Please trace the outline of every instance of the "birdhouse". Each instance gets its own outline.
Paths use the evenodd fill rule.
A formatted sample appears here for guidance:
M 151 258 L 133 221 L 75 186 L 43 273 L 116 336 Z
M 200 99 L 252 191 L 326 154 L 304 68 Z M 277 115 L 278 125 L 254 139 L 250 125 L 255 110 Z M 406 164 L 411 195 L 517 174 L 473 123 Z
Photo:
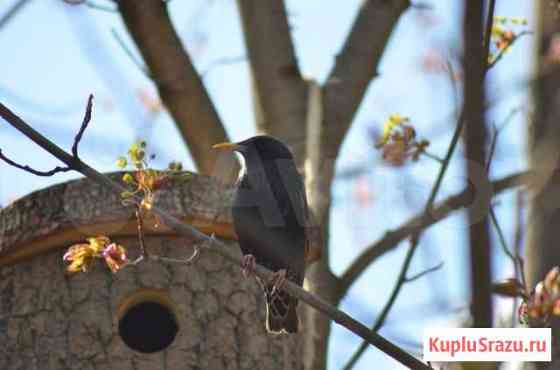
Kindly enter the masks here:
M 270 335 L 265 332 L 265 310 L 263 294 L 253 279 L 244 279 L 239 268 L 215 254 L 202 251 L 199 258 L 192 264 L 180 263 L 191 255 L 197 242 L 176 234 L 154 217 L 146 218 L 144 234 L 148 254 L 173 259 L 168 261 L 148 259 L 112 273 L 100 258 L 88 272 L 67 274 L 63 255 L 72 244 L 85 242 L 88 237 L 104 235 L 124 246 L 132 256 L 140 252 L 134 209 L 124 205 L 119 194 L 86 179 L 79 179 L 40 190 L 18 200 L 0 211 L 0 350 L 0 369 L 150 369 L 184 370 L 194 369 L 301 369 L 301 338 L 297 335 Z M 208 234 L 213 234 L 233 249 L 239 251 L 231 223 L 230 207 L 233 189 L 224 187 L 209 178 L 193 174 L 185 179 L 175 180 L 156 194 L 157 205 L 172 215 Z M 113 181 L 120 181 L 122 174 L 111 174 Z

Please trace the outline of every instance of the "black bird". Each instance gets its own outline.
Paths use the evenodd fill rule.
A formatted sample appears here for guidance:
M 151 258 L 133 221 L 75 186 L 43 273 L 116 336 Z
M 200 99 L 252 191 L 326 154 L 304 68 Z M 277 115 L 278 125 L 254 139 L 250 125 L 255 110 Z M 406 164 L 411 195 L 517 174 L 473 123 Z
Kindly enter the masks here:
M 216 144 L 212 148 L 238 151 L 244 159 L 244 167 L 240 176 L 232 211 L 234 225 L 240 247 L 244 256 L 244 276 L 254 272 L 255 262 L 275 272 L 275 278 L 268 282 L 257 279 L 265 293 L 267 308 L 267 316 L 266 327 L 269 332 L 278 333 L 284 332 L 293 333 L 298 332 L 297 300 L 280 289 L 286 278 L 302 287 L 304 278 L 306 253 L 308 249 L 306 234 L 306 224 L 308 220 L 308 206 L 303 182 L 294 162 L 292 153 L 281 141 L 269 136 L 256 136 L 240 142 Z

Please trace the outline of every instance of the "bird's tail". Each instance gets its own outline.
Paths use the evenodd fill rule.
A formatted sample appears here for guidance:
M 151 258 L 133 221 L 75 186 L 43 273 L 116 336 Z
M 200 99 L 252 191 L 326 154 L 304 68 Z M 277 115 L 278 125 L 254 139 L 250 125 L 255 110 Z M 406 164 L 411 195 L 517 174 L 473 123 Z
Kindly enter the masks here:
M 267 285 L 265 290 L 267 313 L 266 318 L 266 328 L 268 332 L 278 334 L 283 332 L 290 333 L 296 333 L 298 330 L 299 322 L 296 309 L 297 307 L 298 301 L 285 292 L 280 290 L 273 291 L 273 284 Z

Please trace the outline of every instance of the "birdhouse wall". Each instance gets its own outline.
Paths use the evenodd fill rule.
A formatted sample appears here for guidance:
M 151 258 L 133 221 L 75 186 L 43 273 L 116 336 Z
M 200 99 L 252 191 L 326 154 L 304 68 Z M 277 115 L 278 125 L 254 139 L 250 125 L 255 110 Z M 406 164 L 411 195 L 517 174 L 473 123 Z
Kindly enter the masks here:
M 78 180 L 40 191 L 18 201 L 0 212 L 0 344 L 0 369 L 117 369 L 121 370 L 132 369 L 301 369 L 301 356 L 298 336 L 272 336 L 266 333 L 264 326 L 265 317 L 264 296 L 253 279 L 244 279 L 238 267 L 211 253 L 205 253 L 192 265 L 147 261 L 112 274 L 100 260 L 90 272 L 67 275 L 62 256 L 69 245 L 109 226 L 108 236 L 133 251 L 139 251 L 130 211 L 123 208 L 118 196 L 86 180 Z M 149 354 L 137 352 L 128 347 L 119 334 L 119 307 L 126 298 L 142 289 L 158 289 L 168 295 L 179 328 L 176 337 L 165 350 Z M 229 227 L 228 200 L 232 189 L 223 189 L 209 179 L 193 175 L 191 180 L 174 186 L 168 193 L 162 193 L 160 200 L 175 215 L 211 231 L 215 227 L 227 239 Z M 192 253 L 192 241 L 174 235 L 164 228 L 147 233 L 146 243 L 151 254 L 184 259 Z M 225 240 L 231 248 L 238 250 L 235 240 Z

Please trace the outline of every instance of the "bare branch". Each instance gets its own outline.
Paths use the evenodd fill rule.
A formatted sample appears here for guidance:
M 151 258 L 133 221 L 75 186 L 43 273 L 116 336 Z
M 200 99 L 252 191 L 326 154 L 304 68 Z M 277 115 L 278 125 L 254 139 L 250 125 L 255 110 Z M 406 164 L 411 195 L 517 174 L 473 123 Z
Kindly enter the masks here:
M 180 39 L 172 25 L 167 9 L 167 5 L 160 0 L 122 0 L 117 3 L 125 24 L 140 51 L 153 79 L 157 86 L 160 97 L 172 116 L 200 172 L 206 174 L 210 174 L 214 172 L 218 154 L 208 150 L 214 143 L 228 141 L 227 134 L 212 102 L 189 56 L 183 47 Z M 238 167 L 232 164 L 235 157 L 231 156 L 231 166 L 234 170 Z M 204 130 L 199 129 L 204 126 Z
M 19 1 L 13 4 L 10 9 L 6 12 L 2 18 L 0 18 L 0 29 L 6 25 L 9 21 L 13 19 L 16 14 L 27 4 L 31 1 L 29 0 L 19 0 Z
M 486 170 L 487 174 L 490 174 L 490 170 L 491 166 L 493 160 L 497 142 L 497 137 L 498 139 L 499 132 L 495 124 L 492 124 L 492 130 L 493 130 L 491 142 L 488 156 L 488 160 L 486 162 Z
M 410 369 L 431 370 L 432 368 L 378 334 L 372 332 L 365 326 L 342 311 L 337 309 L 320 298 L 307 292 L 293 282 L 287 281 L 282 288 L 288 293 L 299 300 L 308 304 L 368 342 Z M 48 152 L 56 157 L 73 169 L 94 181 L 119 193 L 127 190 L 124 186 L 113 181 L 63 150 L 47 139 L 22 120 L 0 102 L 0 117 L 4 118 L 8 123 Z M 204 234 L 200 231 L 168 214 L 155 205 L 151 210 L 169 227 L 181 235 L 209 243 L 214 248 L 208 248 L 209 252 L 217 254 L 241 267 L 242 261 L 241 257 L 225 244 Z M 257 264 L 255 271 L 256 275 L 265 280 L 271 280 L 273 272 Z M 139 204 L 142 200 L 138 195 L 133 197 Z
M 92 110 L 93 96 L 94 95 L 90 94 L 88 100 L 84 117 L 82 123 L 78 132 L 75 137 L 74 142 L 72 148 L 72 152 L 73 156 L 77 159 L 79 158 L 78 151 L 78 146 L 87 127 L 91 119 Z
M 245 55 L 241 55 L 239 56 L 229 57 L 225 57 L 219 58 L 211 62 L 201 73 L 201 77 L 204 78 L 213 70 L 218 67 L 224 66 L 231 65 L 244 62 L 247 61 L 247 57 Z
M 397 229 L 386 232 L 382 238 L 368 246 L 354 261 L 345 271 L 341 276 L 341 298 L 344 296 L 349 288 L 366 269 L 376 260 L 397 247 L 400 242 L 419 230 L 425 229 L 440 221 L 448 216 L 454 211 L 467 206 L 472 200 L 472 195 L 470 189 L 468 188 L 461 192 L 446 199 L 430 211 L 429 214 L 422 213 L 415 216 L 410 219 Z M 523 172 L 504 177 L 491 182 L 493 191 L 492 196 L 496 195 L 508 189 L 527 183 L 530 178 L 529 172 Z
M 521 236 L 521 229 L 522 225 L 521 218 L 522 197 L 520 196 L 521 192 L 518 192 L 516 201 L 517 205 L 516 224 L 514 238 L 514 246 L 513 251 L 508 247 L 504 233 L 498 221 L 493 205 L 490 204 L 489 212 L 491 221 L 498 234 L 499 241 L 503 251 L 507 257 L 511 260 L 514 267 L 515 277 L 520 279 L 525 290 L 529 290 L 525 280 L 524 270 L 524 262 L 520 254 Z M 520 108 L 513 108 L 510 112 L 502 124 L 499 128 L 494 127 L 494 132 L 490 148 L 490 152 L 486 167 L 486 171 L 489 175 L 490 169 L 498 138 L 501 131 L 510 121 L 516 113 L 520 111 Z M 516 312 L 515 308 L 517 304 L 516 299 L 513 300 L 512 325 L 513 326 Z
M 487 63 L 490 51 L 491 36 L 492 34 L 492 28 L 494 24 L 494 15 L 496 0 L 488 0 L 488 7 L 486 17 L 486 26 L 484 32 L 484 42 L 483 40 L 484 50 L 483 59 L 484 63 Z M 488 71 L 490 67 L 486 68 L 486 72 Z
M 486 166 L 486 172 L 490 175 L 490 169 L 491 165 L 495 152 L 498 137 L 501 132 L 516 114 L 522 110 L 518 107 L 511 110 L 504 120 L 502 124 L 498 127 L 493 124 L 493 131 L 492 140 L 490 145 L 490 149 Z
M 145 76 L 151 79 L 153 78 L 145 65 L 144 65 L 142 61 L 137 58 L 132 51 L 127 45 L 126 43 L 119 34 L 116 29 L 112 28 L 111 33 L 123 51 Z
M 442 263 L 439 265 L 420 273 L 414 277 L 409 279 L 406 275 L 414 254 L 414 250 L 416 249 L 416 245 L 412 244 L 405 258 L 405 260 L 398 276 L 397 281 L 387 301 L 380 314 L 377 318 L 371 330 L 375 332 L 379 331 L 383 325 L 399 294 L 402 288 L 407 282 L 415 280 L 427 274 L 440 268 L 444 264 Z M 367 342 L 363 341 L 359 347 L 354 353 L 344 367 L 344 370 L 351 370 L 368 347 Z M 410 243 L 418 243 L 418 239 L 413 239 Z
M 438 264 L 432 267 L 418 273 L 410 277 L 406 277 L 406 282 L 411 282 L 419 279 L 424 276 L 428 274 L 436 271 L 440 269 L 444 266 L 444 262 L 443 261 Z
M 484 12 L 482 0 L 470 3 L 465 3 L 465 14 L 463 28 L 465 45 L 464 58 L 464 72 L 465 76 L 463 109 L 467 123 L 465 131 L 465 149 L 467 178 L 471 183 L 477 178 L 484 182 L 488 181 L 486 171 L 480 171 L 480 167 L 484 168 L 486 161 L 486 137 L 484 79 L 488 60 L 484 58 L 488 53 L 489 43 L 483 46 L 484 30 L 488 36 L 492 29 L 484 29 L 483 20 Z M 491 274 L 491 242 L 489 238 L 489 228 L 486 214 L 481 218 L 478 211 L 470 206 L 468 214 L 470 257 L 470 274 L 472 294 L 472 308 L 473 327 L 492 327 Z M 483 207 L 489 205 L 490 199 L 485 196 L 488 194 L 482 194 Z M 490 1 L 488 14 L 493 15 L 494 1 Z M 492 20 L 489 20 L 487 28 L 492 26 Z M 473 197 L 475 192 L 473 188 Z
M 34 169 L 27 165 L 21 165 L 4 155 L 0 148 L 0 160 L 1 160 L 14 167 L 18 168 L 35 175 L 45 177 L 49 177 L 62 172 L 67 172 L 72 170 L 71 165 L 65 166 L 63 167 L 57 166 L 53 169 L 48 171 L 42 171 Z M 73 160 L 77 161 L 79 160 L 78 153 L 78 147 L 84 133 L 91 119 L 93 96 L 94 95 L 90 94 L 87 104 L 83 120 L 79 130 L 74 140 L 73 147 L 72 145 Z M 18 120 L 20 118 L 16 116 L 6 108 L 0 104 L 0 115 L 10 123 L 9 119 Z
M 508 47 L 500 50 L 498 54 L 489 62 L 487 67 L 487 71 L 493 68 L 503 57 L 506 53 L 513 45 L 516 41 L 524 36 L 533 34 L 533 32 L 531 31 L 523 31 L 518 34 L 515 35 L 511 41 Z
M 490 209 L 490 214 L 491 220 L 498 234 L 499 240 L 503 251 L 511 260 L 514 266 L 515 271 L 518 272 L 520 271 L 521 276 L 520 276 L 522 283 L 526 289 L 528 288 L 525 282 L 523 270 L 523 260 L 518 251 L 516 249 L 512 252 L 508 246 L 502 229 L 499 223 L 494 210 L 492 206 Z
M 42 171 L 36 170 L 27 165 L 22 165 L 8 158 L 3 154 L 0 148 L 0 159 L 10 165 L 14 167 L 18 168 L 35 175 L 45 177 L 52 176 L 57 173 L 71 171 L 72 169 L 68 167 L 61 167 L 57 166 L 53 169 L 49 171 Z
M 338 150 L 368 87 L 370 82 L 377 74 L 378 65 L 392 32 L 399 18 L 410 5 L 409 0 L 369 0 L 363 2 L 356 19 L 341 51 L 337 56 L 335 65 L 330 73 L 325 86 L 325 124 L 328 131 L 328 139 L 333 147 L 333 151 Z
M 517 192 L 516 203 L 516 219 L 514 239 L 514 253 L 517 257 L 517 264 L 513 266 L 515 267 L 516 276 L 519 276 L 522 284 L 526 290 L 529 290 L 524 267 L 524 260 L 521 256 L 521 252 L 523 240 L 523 217 L 524 199 L 523 197 L 524 191 L 520 190 Z
M 372 330 L 377 331 L 383 324 L 394 304 L 402 288 L 406 281 L 406 276 L 416 250 L 419 244 L 422 229 L 417 229 L 410 237 L 410 246 L 405 257 L 405 259 L 400 271 L 397 282 L 381 314 L 378 318 Z M 429 215 L 433 207 L 434 202 L 442 183 L 463 128 L 464 124 L 463 114 L 461 114 L 453 136 L 450 142 L 444 159 L 442 163 L 437 177 L 431 191 L 424 210 L 424 215 Z M 352 368 L 364 352 L 367 347 L 364 342 L 354 354 L 345 369 L 348 370 Z M 346 290 L 342 290 L 342 294 L 345 294 Z M 343 285 L 345 280 L 342 278 Z
M 97 4 L 91 1 L 87 0 L 62 0 L 66 3 L 70 5 L 84 5 L 92 9 L 98 10 L 115 14 L 119 12 L 116 8 Z

